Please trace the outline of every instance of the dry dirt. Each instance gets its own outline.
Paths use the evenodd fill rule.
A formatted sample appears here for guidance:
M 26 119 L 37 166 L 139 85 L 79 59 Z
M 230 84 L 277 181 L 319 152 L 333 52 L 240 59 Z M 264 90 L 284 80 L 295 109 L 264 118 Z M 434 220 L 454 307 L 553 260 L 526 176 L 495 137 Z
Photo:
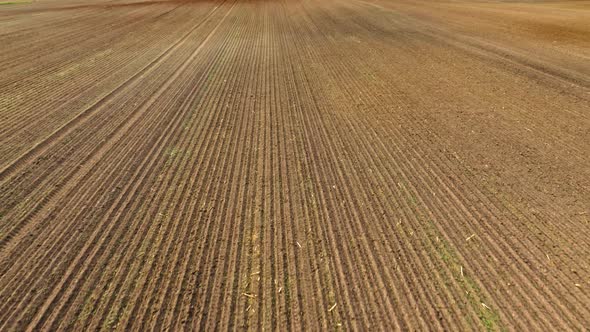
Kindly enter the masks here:
M 588 330 L 590 319 L 590 1 L 279 0 L 275 1 L 100 1 L 41 0 L 0 6 L 0 330 L 219 329 L 521 330 Z

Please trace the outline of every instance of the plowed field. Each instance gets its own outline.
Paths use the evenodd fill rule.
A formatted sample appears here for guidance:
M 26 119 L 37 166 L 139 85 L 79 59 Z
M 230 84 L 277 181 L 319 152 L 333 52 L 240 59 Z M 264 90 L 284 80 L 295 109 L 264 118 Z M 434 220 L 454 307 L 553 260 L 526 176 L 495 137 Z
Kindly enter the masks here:
M 577 1 L 292 0 L 238 1 L 43 0 L 0 4 L 0 330 L 207 330 L 216 329 L 329 330 L 488 330 L 549 331 L 590 329 L 590 1 Z

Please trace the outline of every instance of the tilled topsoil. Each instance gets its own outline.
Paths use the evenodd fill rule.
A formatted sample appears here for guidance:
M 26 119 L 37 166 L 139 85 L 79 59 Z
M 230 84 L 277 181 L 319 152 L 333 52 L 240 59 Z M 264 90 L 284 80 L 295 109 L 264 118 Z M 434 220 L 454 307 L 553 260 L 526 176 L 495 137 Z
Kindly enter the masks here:
M 394 0 L 166 1 L 41 0 L 31 3 L 7 3 L 0 6 L 0 330 L 173 330 L 248 329 L 299 330 L 587 330 L 590 323 L 590 1 L 539 2 Z

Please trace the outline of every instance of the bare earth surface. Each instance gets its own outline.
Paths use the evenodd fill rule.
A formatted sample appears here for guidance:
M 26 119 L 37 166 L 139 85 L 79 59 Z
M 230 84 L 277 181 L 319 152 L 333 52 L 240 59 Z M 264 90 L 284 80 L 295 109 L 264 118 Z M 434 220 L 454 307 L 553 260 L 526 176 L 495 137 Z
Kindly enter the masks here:
M 540 330 L 588 330 L 590 324 L 590 1 L 279 0 L 275 1 L 97 1 L 44 0 L 0 6 L 0 331 L 52 329 L 279 329 Z

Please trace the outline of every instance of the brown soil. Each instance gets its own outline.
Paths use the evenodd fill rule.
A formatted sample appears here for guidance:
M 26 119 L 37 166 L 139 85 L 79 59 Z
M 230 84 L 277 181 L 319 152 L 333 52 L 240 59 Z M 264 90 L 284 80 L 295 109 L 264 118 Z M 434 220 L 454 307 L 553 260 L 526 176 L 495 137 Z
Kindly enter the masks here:
M 158 1 L 41 1 L 0 6 L 0 176 L 0 330 L 181 329 L 292 329 L 451 330 L 584 330 L 590 328 L 590 24 L 590 1 L 539 2 L 402 0 Z

